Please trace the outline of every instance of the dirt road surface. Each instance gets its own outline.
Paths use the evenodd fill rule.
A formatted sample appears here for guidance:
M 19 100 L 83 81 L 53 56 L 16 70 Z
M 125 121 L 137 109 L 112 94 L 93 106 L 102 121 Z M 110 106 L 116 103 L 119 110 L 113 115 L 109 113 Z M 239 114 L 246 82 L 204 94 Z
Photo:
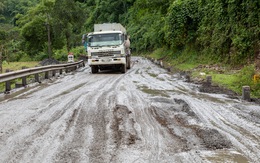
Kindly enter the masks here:
M 88 162 L 93 163 L 169 163 L 228 162 L 244 163 L 249 162 L 259 162 L 260 158 L 260 105 L 243 101 L 239 99 L 232 99 L 223 94 L 213 94 L 199 92 L 199 86 L 194 84 L 185 82 L 176 74 L 171 74 L 144 58 L 132 58 L 132 68 L 124 74 L 116 72 L 103 72 L 96 74 L 91 74 L 88 66 L 71 74 L 65 74 L 58 78 L 48 82 L 31 85 L 27 88 L 13 91 L 8 95 L 0 94 L 0 163 L 12 163 L 16 162 L 23 163 L 84 163 Z

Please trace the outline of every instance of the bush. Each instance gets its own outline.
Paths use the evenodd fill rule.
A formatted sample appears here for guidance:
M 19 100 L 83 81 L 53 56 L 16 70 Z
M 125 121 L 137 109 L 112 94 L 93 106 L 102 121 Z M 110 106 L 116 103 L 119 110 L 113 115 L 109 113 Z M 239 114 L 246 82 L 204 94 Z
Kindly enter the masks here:
M 11 53 L 10 54 L 8 60 L 10 62 L 15 62 L 20 60 L 23 56 L 24 54 L 25 56 L 25 53 L 21 51 L 17 51 L 19 52 Z
M 60 61 L 67 61 L 68 57 L 67 59 L 68 54 L 67 50 L 65 47 L 62 49 L 56 50 L 53 55 L 53 58 Z M 73 48 L 69 51 L 73 53 L 74 57 L 74 59 L 78 59 L 80 57 L 78 56 L 86 55 L 85 49 L 84 46 L 80 46 Z
M 239 82 L 240 86 L 247 85 L 252 85 L 253 81 L 252 79 L 255 73 L 254 67 L 256 66 L 252 65 L 248 65 L 250 66 L 246 66 L 242 69 L 241 70 L 238 75 Z
M 19 60 L 20 62 L 24 62 L 33 61 L 31 57 L 29 55 L 26 54 L 22 55 L 22 56 Z
M 53 55 L 54 59 L 61 61 L 67 61 L 67 55 L 68 55 L 66 50 L 64 48 L 60 50 L 56 50 L 54 53 L 54 57 Z
M 48 58 L 48 54 L 43 52 L 41 52 L 35 56 L 34 59 L 37 61 L 41 61 L 47 58 Z
M 253 77 L 255 74 L 255 65 L 251 64 L 253 65 L 246 66 L 242 69 L 241 70 L 238 75 L 237 81 L 236 82 L 238 86 L 238 87 L 242 89 L 242 87 L 246 85 L 250 86 L 252 95 L 256 97 L 260 97 L 260 83 L 258 82 L 259 83 L 254 83 L 253 78 Z

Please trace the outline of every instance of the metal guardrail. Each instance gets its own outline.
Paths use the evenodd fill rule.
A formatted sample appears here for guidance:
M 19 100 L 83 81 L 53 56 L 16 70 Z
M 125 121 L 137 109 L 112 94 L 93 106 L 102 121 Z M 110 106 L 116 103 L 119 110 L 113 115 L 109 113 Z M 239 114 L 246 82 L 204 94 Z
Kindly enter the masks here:
M 31 75 L 35 75 L 35 82 L 41 82 L 39 76 L 40 73 L 45 73 L 44 79 L 49 79 L 50 77 L 50 72 L 52 72 L 52 76 L 55 76 L 57 71 L 59 71 L 59 74 L 62 74 L 64 69 L 66 73 L 70 71 L 75 70 L 80 67 L 84 67 L 85 65 L 83 60 L 80 61 L 71 63 L 63 64 L 52 65 L 37 67 L 20 70 L 12 72 L 4 73 L 5 74 L 0 74 L 0 83 L 6 82 L 5 83 L 5 92 L 8 93 L 11 89 L 11 81 L 15 79 L 21 78 L 22 80 L 22 86 L 26 86 L 27 85 L 27 81 L 26 78 Z

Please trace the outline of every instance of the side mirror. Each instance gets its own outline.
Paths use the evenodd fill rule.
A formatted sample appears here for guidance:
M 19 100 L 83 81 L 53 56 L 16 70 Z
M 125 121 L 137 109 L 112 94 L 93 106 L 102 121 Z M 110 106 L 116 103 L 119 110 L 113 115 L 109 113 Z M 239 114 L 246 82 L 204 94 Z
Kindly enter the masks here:
M 83 34 L 82 37 L 82 43 L 83 45 L 86 41 L 86 34 Z
M 85 48 L 86 53 L 87 52 L 88 44 L 87 40 L 87 36 L 88 35 L 84 34 L 82 36 L 82 43 L 84 46 Z

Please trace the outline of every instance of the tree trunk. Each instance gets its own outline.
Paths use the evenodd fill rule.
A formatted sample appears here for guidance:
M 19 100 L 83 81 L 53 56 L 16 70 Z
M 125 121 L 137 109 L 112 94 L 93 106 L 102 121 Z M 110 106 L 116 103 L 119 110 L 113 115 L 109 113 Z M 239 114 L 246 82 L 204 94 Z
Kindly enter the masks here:
M 47 25 L 48 39 L 48 55 L 50 59 L 52 55 L 51 45 L 51 41 L 50 28 L 49 19 L 49 15 L 47 15 Z
M 47 24 L 48 36 L 48 55 L 50 59 L 51 57 L 51 53 L 52 55 L 51 48 L 51 44 L 50 31 L 50 26 L 51 25 Z
M 66 33 L 66 42 L 67 50 L 69 53 L 71 48 L 70 45 L 70 35 L 68 31 Z

